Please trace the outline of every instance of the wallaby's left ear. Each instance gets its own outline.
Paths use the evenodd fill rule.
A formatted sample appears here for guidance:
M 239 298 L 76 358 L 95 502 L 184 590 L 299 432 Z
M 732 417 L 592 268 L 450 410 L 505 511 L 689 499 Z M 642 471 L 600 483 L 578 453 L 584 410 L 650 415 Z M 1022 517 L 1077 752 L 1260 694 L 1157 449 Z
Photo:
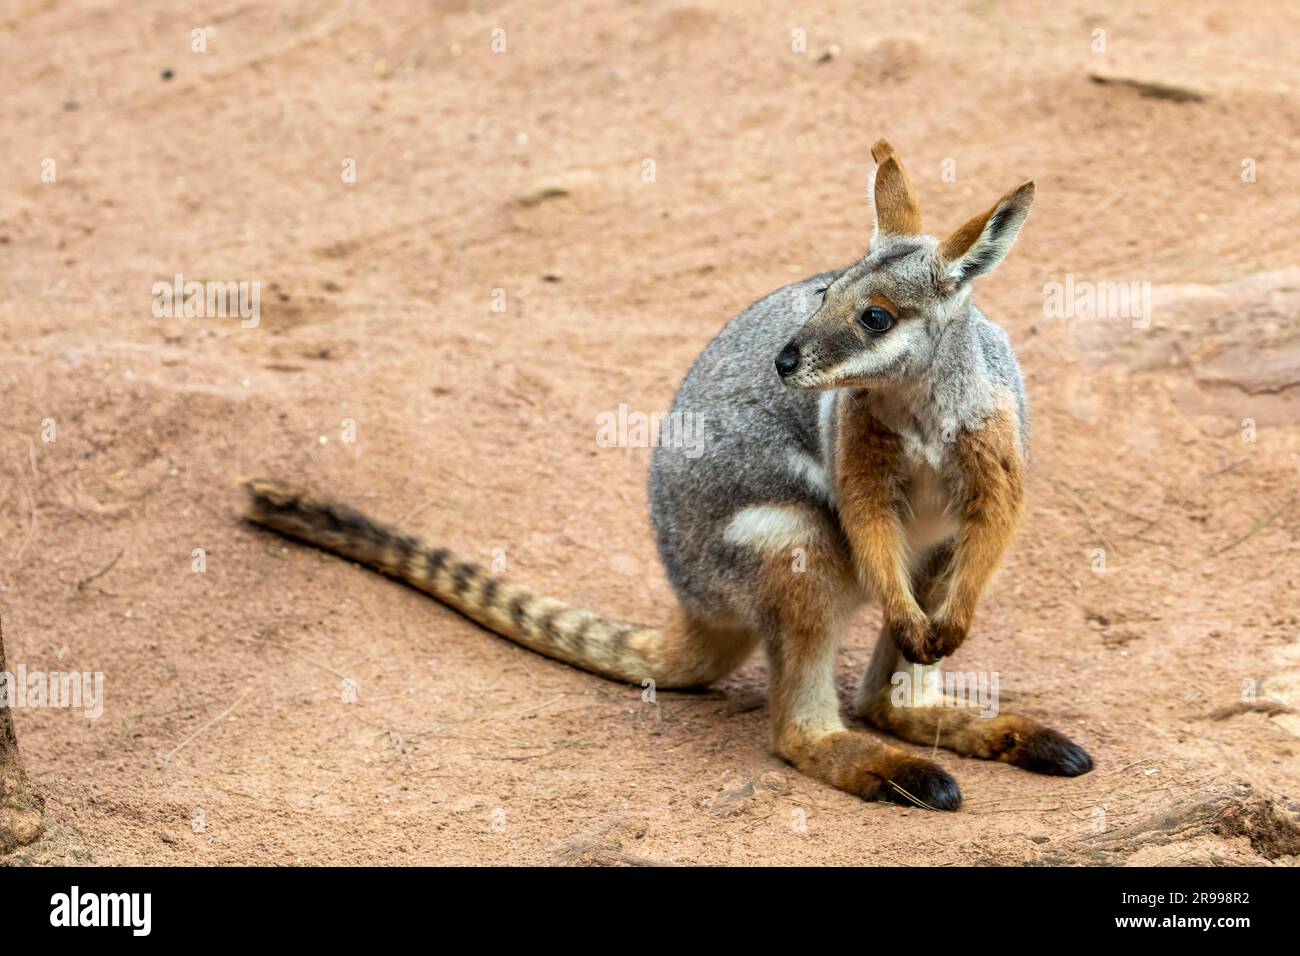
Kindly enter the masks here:
M 888 142 L 881 138 L 872 147 L 871 152 L 877 166 L 872 175 L 871 192 L 874 219 L 872 243 L 880 236 L 900 236 L 917 235 L 922 232 L 920 211 L 907 174 L 896 152 Z
M 990 271 L 1005 258 L 1016 238 L 1027 216 L 1035 194 L 1034 181 L 1027 181 L 1005 195 L 988 211 L 969 220 L 940 244 L 939 253 L 947 264 L 947 276 L 958 285 Z

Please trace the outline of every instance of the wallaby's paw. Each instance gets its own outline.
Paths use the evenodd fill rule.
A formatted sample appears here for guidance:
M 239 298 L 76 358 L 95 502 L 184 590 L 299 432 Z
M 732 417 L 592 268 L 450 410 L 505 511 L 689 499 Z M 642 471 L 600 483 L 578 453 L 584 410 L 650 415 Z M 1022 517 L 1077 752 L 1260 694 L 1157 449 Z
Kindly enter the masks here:
M 926 650 L 934 660 L 940 660 L 953 654 L 965 641 L 968 631 L 968 627 L 946 620 L 932 620 L 929 625 L 926 643 Z
M 931 630 L 930 623 L 924 617 L 913 621 L 891 621 L 888 626 L 888 636 L 909 663 L 929 665 L 942 659 L 943 654 L 936 654 L 930 638 Z
M 892 622 L 888 629 L 889 637 L 907 661 L 916 664 L 928 665 L 936 663 L 955 652 L 967 638 L 968 628 L 964 625 L 946 620 L 927 620 L 923 618 L 913 621 Z
M 1001 759 L 1014 765 L 1036 773 L 1072 777 L 1089 772 L 1093 767 L 1092 758 L 1084 749 L 1059 732 L 1045 727 L 1039 727 L 1027 734 L 1017 734 L 1001 755 Z
M 920 806 L 924 808 L 943 811 L 955 811 L 960 808 L 962 799 L 959 787 L 954 778 L 932 761 L 913 759 L 899 766 L 884 780 L 878 798 L 908 806 Z

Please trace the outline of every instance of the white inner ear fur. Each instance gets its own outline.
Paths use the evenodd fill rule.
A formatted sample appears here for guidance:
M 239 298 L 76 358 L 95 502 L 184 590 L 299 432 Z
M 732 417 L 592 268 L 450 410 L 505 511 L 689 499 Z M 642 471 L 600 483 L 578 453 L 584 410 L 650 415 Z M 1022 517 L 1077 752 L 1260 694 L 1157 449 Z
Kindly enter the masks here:
M 875 164 L 870 171 L 867 194 L 868 204 L 871 212 L 872 228 L 869 249 L 874 250 L 880 237 L 878 208 L 876 201 L 875 190 L 879 164 Z

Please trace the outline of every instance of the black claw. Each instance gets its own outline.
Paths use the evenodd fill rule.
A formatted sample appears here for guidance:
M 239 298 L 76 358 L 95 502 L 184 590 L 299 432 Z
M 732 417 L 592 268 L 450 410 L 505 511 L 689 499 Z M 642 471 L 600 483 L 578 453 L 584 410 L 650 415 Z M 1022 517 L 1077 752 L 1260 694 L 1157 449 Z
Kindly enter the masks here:
M 960 790 L 955 780 L 947 773 L 936 765 L 925 762 L 918 762 L 903 767 L 891 778 L 884 781 L 881 793 L 882 798 L 907 806 L 921 806 L 931 810 L 955 811 L 960 808 L 962 800 Z
M 1089 772 L 1093 767 L 1092 758 L 1085 750 L 1055 730 L 1043 729 L 1032 735 L 1021 747 L 1016 755 L 1015 764 L 1025 769 L 1038 773 L 1071 777 Z

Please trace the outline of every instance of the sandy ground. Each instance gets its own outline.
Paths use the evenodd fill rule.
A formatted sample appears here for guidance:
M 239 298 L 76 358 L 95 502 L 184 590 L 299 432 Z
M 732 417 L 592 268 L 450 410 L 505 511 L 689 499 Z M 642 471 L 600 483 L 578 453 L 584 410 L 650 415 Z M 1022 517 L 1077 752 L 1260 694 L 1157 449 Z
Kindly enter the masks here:
M 11 665 L 104 673 L 103 717 L 52 708 L 15 711 L 27 768 L 48 805 L 49 834 L 10 863 L 573 863 L 850 864 L 1294 863 L 1300 774 L 1300 501 L 1300 221 L 1295 4 L 1092 4 L 804 3 L 796 13 L 730 3 L 192 3 L 14 0 L 0 13 L 0 397 L 0 598 Z M 766 752 L 765 664 L 760 656 L 707 693 L 641 695 L 515 648 L 406 588 L 243 526 L 233 514 L 236 475 L 270 473 L 327 491 L 485 562 L 503 554 L 518 580 L 616 616 L 657 622 L 671 599 L 652 544 L 645 501 L 648 450 L 599 447 L 595 417 L 619 406 L 662 411 L 694 356 L 729 317 L 776 286 L 859 257 L 868 242 L 868 144 L 886 135 L 905 157 L 932 230 L 949 230 L 1025 177 L 1038 181 L 1038 202 L 1016 249 L 976 298 L 1009 331 L 1026 369 L 1033 408 L 1034 468 L 1023 531 L 953 668 L 998 672 L 1004 708 L 1043 717 L 1090 749 L 1098 769 L 1069 781 L 937 753 L 966 795 L 958 815 L 867 804 L 808 780 Z M 261 323 L 152 315 L 154 282 L 190 279 L 262 283 Z M 1150 282 L 1151 322 L 1046 314 L 1045 284 Z M 865 614 L 840 658 L 846 694 L 867 661 L 879 620 Z M 1193 98 L 1089 80 L 1090 73 L 1191 88 Z

